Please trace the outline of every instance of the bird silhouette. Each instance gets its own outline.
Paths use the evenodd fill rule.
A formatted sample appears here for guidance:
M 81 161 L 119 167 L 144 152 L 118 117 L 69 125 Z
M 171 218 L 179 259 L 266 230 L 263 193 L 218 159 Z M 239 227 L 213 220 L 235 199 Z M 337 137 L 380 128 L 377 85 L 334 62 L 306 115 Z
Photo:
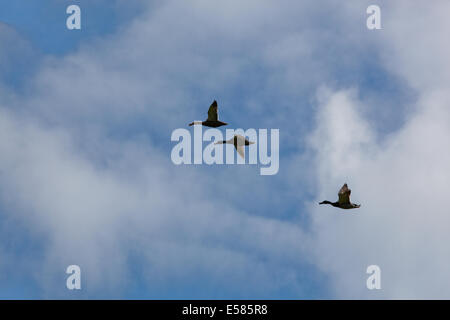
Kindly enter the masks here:
M 247 140 L 244 136 L 236 134 L 235 133 L 234 137 L 228 140 L 224 140 L 216 142 L 215 144 L 233 144 L 239 155 L 243 158 L 245 158 L 245 154 L 244 147 L 254 143 Z
M 318 204 L 327 204 L 343 209 L 349 209 L 358 208 L 362 205 L 358 204 L 355 204 L 351 203 L 350 198 L 351 191 L 348 187 L 346 183 L 341 187 L 341 188 L 338 194 L 339 200 L 335 202 L 331 202 L 327 200 L 321 202 Z
M 214 128 L 219 127 L 225 125 L 227 125 L 227 123 L 218 120 L 218 107 L 217 102 L 215 99 L 209 108 L 207 120 L 203 121 L 195 121 L 189 124 L 189 126 L 196 125 L 201 125 Z

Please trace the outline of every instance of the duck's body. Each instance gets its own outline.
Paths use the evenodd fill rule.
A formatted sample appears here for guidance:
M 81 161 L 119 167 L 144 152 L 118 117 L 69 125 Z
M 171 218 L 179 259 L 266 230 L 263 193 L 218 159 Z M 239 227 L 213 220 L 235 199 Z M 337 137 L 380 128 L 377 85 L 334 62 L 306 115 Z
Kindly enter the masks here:
M 244 147 L 254 143 L 247 140 L 244 136 L 235 134 L 234 137 L 228 140 L 219 141 L 214 144 L 233 144 L 235 148 L 241 157 L 245 158 L 245 154 Z
M 343 209 L 351 209 L 358 208 L 362 205 L 358 204 L 355 204 L 351 203 L 350 198 L 351 191 L 348 187 L 346 183 L 345 183 L 340 190 L 338 194 L 339 200 L 335 202 L 331 202 L 327 200 L 321 202 L 318 204 L 327 204 Z
M 218 106 L 216 100 L 214 100 L 210 107 L 208 111 L 208 116 L 207 120 L 203 121 L 195 121 L 189 124 L 189 126 L 196 125 L 201 125 L 214 128 L 219 127 L 225 125 L 227 125 L 227 123 L 218 120 Z
M 200 124 L 204 126 L 216 128 L 222 126 L 227 125 L 227 123 L 220 121 L 213 121 L 205 120 L 207 121 L 195 122 L 195 121 L 188 125 L 190 125 L 191 126 L 196 124 Z

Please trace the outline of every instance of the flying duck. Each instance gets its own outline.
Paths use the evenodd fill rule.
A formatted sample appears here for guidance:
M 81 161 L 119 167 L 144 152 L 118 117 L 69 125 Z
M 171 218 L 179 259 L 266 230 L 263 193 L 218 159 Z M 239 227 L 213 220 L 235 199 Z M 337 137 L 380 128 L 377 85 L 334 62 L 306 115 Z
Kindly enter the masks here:
M 235 133 L 234 137 L 228 140 L 219 141 L 214 144 L 233 144 L 235 148 L 239 154 L 242 158 L 245 158 L 244 146 L 247 146 L 254 143 L 247 140 L 244 136 L 236 134 Z
M 349 209 L 358 208 L 362 205 L 358 204 L 355 204 L 351 203 L 350 198 L 351 191 L 348 187 L 346 183 L 345 183 L 340 190 L 338 194 L 339 200 L 335 202 L 331 202 L 326 200 L 319 203 L 320 204 L 329 204 L 335 207 L 337 207 L 343 209 Z
M 196 125 L 201 125 L 215 128 L 220 126 L 227 125 L 227 123 L 218 120 L 218 106 L 216 100 L 214 100 L 210 107 L 209 107 L 207 120 L 203 121 L 195 121 L 189 124 L 189 126 Z

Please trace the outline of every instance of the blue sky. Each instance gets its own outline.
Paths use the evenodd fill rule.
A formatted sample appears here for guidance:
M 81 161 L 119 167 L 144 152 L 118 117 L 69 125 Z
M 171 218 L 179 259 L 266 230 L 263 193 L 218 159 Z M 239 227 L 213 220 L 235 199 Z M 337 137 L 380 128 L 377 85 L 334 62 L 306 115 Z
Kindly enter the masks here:
M 31 41 L 36 49 L 45 54 L 61 55 L 66 54 L 76 49 L 82 41 L 88 41 L 96 37 L 103 36 L 114 33 L 122 24 L 126 24 L 137 13 L 139 8 L 133 4 L 128 8 L 121 7 L 121 10 L 117 10 L 116 6 L 108 1 L 97 0 L 95 1 L 68 1 L 48 0 L 50 1 L 33 2 L 27 3 L 19 1 L 15 2 L 5 1 L 1 2 L 2 7 L 1 18 L 2 22 L 10 24 L 25 37 Z M 83 32 L 72 32 L 65 28 L 61 28 L 61 25 L 65 26 L 66 20 L 68 16 L 65 12 L 67 7 L 72 4 L 78 4 L 83 10 Z
M 436 245 L 445 239 L 445 231 L 439 228 L 447 218 L 439 203 L 433 205 L 434 218 L 421 222 L 422 204 L 403 200 L 417 197 L 424 183 L 445 189 L 449 183 L 439 174 L 448 170 L 447 153 L 437 147 L 446 143 L 447 127 L 438 123 L 448 118 L 445 100 L 450 71 L 445 57 L 448 49 L 434 36 L 447 26 L 440 13 L 446 2 L 439 2 L 434 9 L 412 11 L 412 16 L 421 18 L 413 28 L 407 29 L 410 17 L 405 12 L 406 1 L 394 5 L 381 2 L 383 30 L 366 29 L 366 1 L 344 4 L 338 1 L 313 2 L 261 1 L 214 3 L 198 0 L 188 4 L 175 1 L 0 1 L 0 135 L 0 298 L 118 298 L 133 299 L 258 298 L 275 299 L 448 297 L 449 291 L 431 286 L 443 272 L 448 255 Z M 204 118 L 213 98 L 219 102 L 220 118 L 234 128 L 280 128 L 280 170 L 276 176 L 260 176 L 257 166 L 175 166 L 170 160 L 172 130 Z M 317 207 L 318 200 L 333 200 L 342 183 L 349 182 L 355 202 L 363 204 L 357 215 L 347 215 L 330 208 Z M 365 289 L 366 266 L 378 263 L 387 279 L 380 292 Z M 82 269 L 82 291 L 68 291 L 65 287 L 65 267 L 77 263 Z M 66 29 L 66 7 L 78 3 L 82 12 L 82 30 Z M 395 180 L 384 204 L 378 202 L 389 179 Z M 423 42 L 435 51 L 420 51 L 415 44 Z M 430 256 L 439 257 L 434 265 L 423 267 Z M 418 235 L 431 238 L 430 243 L 417 243 Z M 421 279 L 416 283 L 407 282 L 408 276 Z M 440 158 L 432 156 L 439 149 Z

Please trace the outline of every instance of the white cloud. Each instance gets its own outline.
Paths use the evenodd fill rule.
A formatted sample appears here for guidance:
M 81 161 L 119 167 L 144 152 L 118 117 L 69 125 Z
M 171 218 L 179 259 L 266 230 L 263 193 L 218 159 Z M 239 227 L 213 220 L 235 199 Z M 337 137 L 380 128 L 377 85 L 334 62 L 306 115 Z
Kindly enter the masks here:
M 383 35 L 378 45 L 383 46 L 384 63 L 414 87 L 419 99 L 408 107 L 408 115 L 395 132 L 385 136 L 379 135 L 363 111 L 366 107 L 353 90 L 321 93 L 322 100 L 318 109 L 317 128 L 311 137 L 311 146 L 316 155 L 316 171 L 319 195 L 316 199 L 336 198 L 337 189 L 346 181 L 352 189 L 352 201 L 363 204 L 358 211 L 343 212 L 311 205 L 311 213 L 314 221 L 316 257 L 320 267 L 330 273 L 337 296 L 347 298 L 450 298 L 450 278 L 447 271 L 450 260 L 447 244 L 450 239 L 447 227 L 450 221 L 446 201 L 450 187 L 450 152 L 447 146 L 450 139 L 449 82 L 448 46 L 442 41 L 449 26 L 444 16 L 448 3 L 442 2 L 431 7 L 418 6 L 411 10 L 410 3 L 398 2 L 382 7 Z M 365 284 L 366 277 L 365 271 L 370 264 L 380 265 L 382 273 L 382 292 L 367 291 Z
M 446 230 L 445 202 L 449 179 L 448 124 L 448 48 L 440 41 L 446 28 L 440 5 L 428 10 L 417 9 L 411 17 L 407 2 L 382 7 L 383 31 L 366 31 L 364 3 L 352 7 L 333 0 L 318 8 L 316 2 L 228 2 L 195 1 L 187 3 L 169 1 L 152 7 L 114 35 L 83 46 L 67 57 L 47 59 L 23 96 L 17 96 L 0 106 L 0 198 L 8 210 L 2 215 L 15 215 L 44 237 L 43 257 L 35 273 L 49 298 L 65 294 L 55 289 L 67 264 L 80 264 L 86 275 L 90 294 L 110 295 L 130 282 L 130 255 L 138 255 L 148 284 L 163 287 L 172 280 L 200 274 L 216 285 L 240 288 L 242 297 L 266 296 L 289 285 L 300 295 L 311 282 L 298 278 L 304 264 L 314 263 L 333 280 L 333 289 L 338 297 L 448 297 Z M 249 168 L 233 167 L 215 171 L 203 168 L 173 166 L 165 142 L 170 145 L 170 131 L 204 115 L 207 104 L 218 95 L 227 107 L 220 112 L 239 121 L 237 127 L 256 123 L 282 127 L 281 137 L 288 146 L 308 145 L 312 150 L 281 159 L 280 173 L 269 184 Z M 362 68 L 381 61 L 383 67 L 413 86 L 420 99 L 408 108 L 411 113 L 388 135 L 379 134 L 368 110 L 375 104 L 362 95 L 360 80 L 365 74 Z M 333 199 L 343 181 L 350 184 L 353 200 L 363 206 L 349 215 L 306 203 L 312 221 L 309 238 L 298 220 L 281 221 L 282 212 L 262 213 L 265 206 L 287 204 L 296 210 L 306 198 L 300 194 L 317 190 L 317 200 Z M 368 264 L 379 264 L 382 271 L 382 293 L 367 292 L 365 271 Z M 308 94 L 326 84 L 332 89 L 319 89 L 316 110 Z M 238 103 L 228 96 L 237 91 L 247 92 Z M 379 104 L 379 113 L 390 114 L 391 103 Z M 317 122 L 310 126 L 311 112 Z M 418 22 L 410 28 L 410 18 Z M 313 134 L 302 136 L 313 127 Z M 242 288 L 243 280 L 251 285 Z
M 192 276 L 195 270 L 204 270 L 205 274 L 219 283 L 233 283 L 227 276 L 238 281 L 247 280 L 255 285 L 242 291 L 243 295 L 257 292 L 256 285 L 261 282 L 267 290 L 276 290 L 281 283 L 267 283 L 267 279 L 275 276 L 273 264 L 278 265 L 277 256 L 290 259 L 293 265 L 281 266 L 293 274 L 292 268 L 299 265 L 297 255 L 304 245 L 295 241 L 303 235 L 299 227 L 271 219 L 257 217 L 239 210 L 220 197 L 209 199 L 203 195 L 208 188 L 212 189 L 215 181 L 207 181 L 201 176 L 174 170 L 170 161 L 155 148 L 132 142 L 116 145 L 113 141 L 109 149 L 120 148 L 119 159 L 107 159 L 111 162 L 105 167 L 98 167 L 74 148 L 73 139 L 63 130 L 45 128 L 28 119 L 18 118 L 3 109 L 0 115 L 0 148 L 2 152 L 0 163 L 2 175 L 2 202 L 8 209 L 9 214 L 18 216 L 46 236 L 45 263 L 33 266 L 43 287 L 47 289 L 49 297 L 61 294 L 55 287 L 60 277 L 57 272 L 70 264 L 80 264 L 91 294 L 109 295 L 108 288 L 116 288 L 126 285 L 129 277 L 127 259 L 130 252 L 138 252 L 141 263 L 159 271 L 154 277 L 168 278 L 173 274 Z M 249 277 L 249 272 L 256 263 L 261 271 Z M 260 259 L 268 259 L 268 263 L 262 263 Z
M 361 103 L 346 91 L 331 94 L 319 109 L 318 127 L 313 136 L 312 145 L 317 154 L 317 168 L 320 200 L 325 199 L 336 200 L 339 187 L 347 181 L 352 191 L 352 200 L 363 205 L 356 211 L 340 212 L 333 208 L 311 207 L 314 223 L 317 259 L 321 268 L 330 272 L 337 295 L 346 298 L 376 297 L 399 298 L 442 298 L 450 296 L 450 279 L 445 272 L 450 262 L 450 257 L 446 244 L 450 239 L 447 231 L 450 218 L 446 204 L 447 193 L 450 188 L 450 151 L 443 147 L 450 138 L 450 112 L 446 106 L 444 96 L 428 97 L 418 103 L 419 110 L 399 131 L 378 142 L 367 120 L 360 116 Z M 380 265 L 382 272 L 382 293 L 369 292 L 365 287 L 365 269 L 372 264 Z

